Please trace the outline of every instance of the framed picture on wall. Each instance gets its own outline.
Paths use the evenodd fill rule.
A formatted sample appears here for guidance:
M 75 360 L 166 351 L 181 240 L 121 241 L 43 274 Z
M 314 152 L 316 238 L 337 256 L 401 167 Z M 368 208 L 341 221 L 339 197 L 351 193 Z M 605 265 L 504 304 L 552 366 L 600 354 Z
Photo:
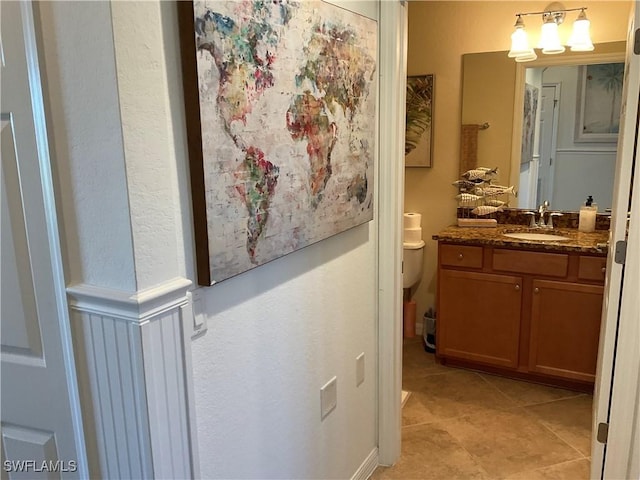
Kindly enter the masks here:
M 575 138 L 575 142 L 617 142 L 619 129 L 624 71 L 624 63 L 607 63 L 601 64 L 584 65 L 579 67 Z
M 246 0 L 203 1 L 178 2 L 184 87 L 198 280 L 199 285 L 212 285 L 373 219 L 373 195 L 377 124 L 377 21 L 323 1 L 269 2 Z
M 539 89 L 533 85 L 525 84 L 524 95 L 524 100 L 521 153 L 521 164 L 526 164 L 532 161 L 534 149 L 534 141 L 538 101 L 539 95 Z
M 405 167 L 432 167 L 433 137 L 432 121 L 433 117 L 434 79 L 433 73 L 428 75 L 411 76 L 407 77 L 406 111 L 405 154 Z

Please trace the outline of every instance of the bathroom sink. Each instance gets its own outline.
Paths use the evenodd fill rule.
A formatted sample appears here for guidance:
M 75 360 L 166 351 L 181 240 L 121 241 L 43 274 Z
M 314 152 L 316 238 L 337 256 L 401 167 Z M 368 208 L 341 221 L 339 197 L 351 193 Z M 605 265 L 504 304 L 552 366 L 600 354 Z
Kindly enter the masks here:
M 507 233 L 503 235 L 507 237 L 523 240 L 540 241 L 563 241 L 570 240 L 570 238 L 564 236 L 545 233 L 519 232 L 515 233 Z

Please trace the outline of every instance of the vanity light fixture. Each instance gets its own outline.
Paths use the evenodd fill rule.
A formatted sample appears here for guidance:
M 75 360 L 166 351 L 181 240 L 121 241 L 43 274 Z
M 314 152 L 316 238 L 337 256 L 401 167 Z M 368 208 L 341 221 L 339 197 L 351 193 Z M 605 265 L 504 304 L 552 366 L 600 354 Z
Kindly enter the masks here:
M 541 15 L 543 22 L 539 46 L 543 54 L 558 54 L 564 52 L 565 48 L 562 44 L 558 32 L 558 26 L 563 23 L 567 12 L 580 11 L 578 16 L 573 25 L 573 30 L 567 45 L 574 51 L 592 51 L 594 47 L 589 34 L 590 22 L 587 18 L 585 11 L 587 7 L 568 9 L 558 2 L 553 2 L 542 12 L 516 13 L 515 31 L 511 34 L 511 48 L 507 56 L 514 58 L 516 62 L 523 62 L 535 60 L 537 56 L 534 49 L 530 45 L 522 17 L 532 15 Z
M 561 43 L 558 31 L 558 26 L 562 17 L 558 17 L 550 14 L 551 15 L 543 15 L 545 19 L 541 29 L 541 34 L 539 47 L 542 49 L 542 53 L 547 54 L 559 54 L 564 52 L 565 48 Z
M 535 60 L 537 57 L 533 48 L 530 46 L 521 15 L 519 13 L 515 25 L 515 30 L 511 36 L 511 48 L 508 54 L 509 58 L 514 58 L 518 61 L 524 61 Z M 524 60 L 525 57 L 528 60 Z
M 590 27 L 590 22 L 586 16 L 585 9 L 581 9 L 581 11 L 573 25 L 573 30 L 568 43 L 572 51 L 594 51 L 594 46 L 591 39 L 589 31 Z

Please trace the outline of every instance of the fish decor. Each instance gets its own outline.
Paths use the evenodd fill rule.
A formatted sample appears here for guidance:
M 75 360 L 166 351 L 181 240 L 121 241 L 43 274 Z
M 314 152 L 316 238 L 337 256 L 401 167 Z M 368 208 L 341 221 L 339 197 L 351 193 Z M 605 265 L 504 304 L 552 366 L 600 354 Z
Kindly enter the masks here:
M 498 167 L 491 169 L 484 167 L 479 167 L 475 169 L 469 170 L 462 175 L 462 177 L 470 181 L 475 181 L 479 180 L 484 181 L 488 181 L 496 177 L 498 173 Z
M 487 185 L 486 187 L 482 187 L 476 188 L 476 193 L 483 196 L 490 197 L 509 194 L 517 196 L 514 185 L 509 187 L 498 185 Z
M 484 181 L 477 183 L 472 181 L 464 180 L 458 180 L 452 183 L 452 185 L 456 186 L 460 193 L 465 193 L 472 192 L 480 185 L 484 183 Z
M 468 205 L 478 205 L 478 202 L 482 200 L 484 197 L 477 195 L 466 193 L 461 193 L 455 197 L 461 202 L 461 204 Z
M 501 206 L 497 207 L 485 205 L 481 206 L 479 206 L 475 208 L 470 212 L 472 213 L 481 216 L 489 215 L 490 214 L 503 211 L 503 207 Z
M 463 215 L 473 214 L 477 216 L 488 216 L 502 211 L 509 206 L 509 196 L 518 196 L 514 186 L 506 186 L 493 183 L 497 179 L 498 173 L 498 167 L 492 168 L 480 166 L 467 171 L 461 175 L 460 179 L 451 184 L 459 189 L 456 198 L 459 207 L 470 207 L 462 212 Z

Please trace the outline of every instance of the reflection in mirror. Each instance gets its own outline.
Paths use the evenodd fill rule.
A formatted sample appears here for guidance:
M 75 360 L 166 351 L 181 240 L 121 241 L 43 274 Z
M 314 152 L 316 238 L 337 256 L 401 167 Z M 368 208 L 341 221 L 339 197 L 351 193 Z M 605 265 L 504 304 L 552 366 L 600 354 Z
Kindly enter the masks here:
M 601 212 L 612 204 L 621 93 L 624 63 L 610 63 L 584 66 L 577 65 L 527 68 L 525 78 L 521 157 L 518 206 L 522 208 L 533 208 L 547 200 L 556 210 L 577 210 L 590 194 L 596 201 Z M 589 117 L 580 116 L 586 108 L 589 112 Z
M 532 210 L 547 200 L 553 210 L 577 211 L 591 194 L 601 213 L 611 208 L 617 145 L 617 124 L 619 120 L 623 65 L 625 42 L 596 45 L 596 52 L 589 54 L 570 53 L 526 64 L 517 64 L 502 51 L 463 55 L 463 88 L 461 156 L 460 169 L 468 169 L 470 159 L 480 166 L 500 167 L 498 183 L 517 185 L 518 197 L 510 206 Z M 470 155 L 465 145 L 465 127 L 486 123 L 492 126 L 486 131 L 478 130 L 476 141 L 477 147 Z

